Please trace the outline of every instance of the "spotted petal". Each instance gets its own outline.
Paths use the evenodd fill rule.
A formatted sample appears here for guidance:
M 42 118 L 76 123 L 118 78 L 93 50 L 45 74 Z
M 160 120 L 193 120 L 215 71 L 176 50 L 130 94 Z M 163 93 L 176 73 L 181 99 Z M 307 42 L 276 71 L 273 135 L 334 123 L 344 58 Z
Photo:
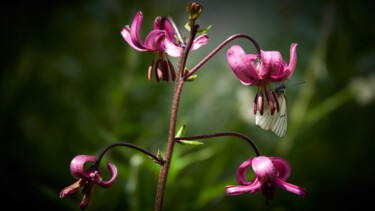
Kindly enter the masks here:
M 117 169 L 115 165 L 108 161 L 107 166 L 109 171 L 111 175 L 111 179 L 107 181 L 102 181 L 104 182 L 99 183 L 99 187 L 100 186 L 103 188 L 107 188 L 112 186 L 116 178 L 118 173 Z
M 277 177 L 276 169 L 275 168 L 271 160 L 267 157 L 263 156 L 259 156 L 259 157 L 254 158 L 252 162 L 252 167 L 257 177 L 263 183 L 272 183 Z
M 90 162 L 93 163 L 96 161 L 96 157 L 94 156 L 82 155 L 78 155 L 72 159 L 70 166 L 70 170 L 73 177 L 77 179 L 79 179 L 87 176 L 84 170 L 84 165 L 86 162 Z
M 140 48 L 144 48 L 144 44 L 140 38 L 139 34 L 141 25 L 142 25 L 143 19 L 143 17 L 142 12 L 138 12 L 133 20 L 132 24 L 130 28 L 130 33 L 133 44 Z
M 284 189 L 288 191 L 304 197 L 307 197 L 308 195 L 307 191 L 304 189 L 300 187 L 286 182 L 279 179 L 276 179 L 275 183 L 273 184 L 276 186 Z
M 191 50 L 195 50 L 208 43 L 209 39 L 207 35 L 205 34 L 203 35 L 201 35 L 194 40 L 192 45 Z
M 276 51 L 261 51 L 262 61 L 259 73 L 260 78 L 263 79 L 268 78 L 272 76 L 277 80 L 281 77 L 281 73 L 287 68 L 287 66 L 286 62 L 282 59 L 280 52 Z
M 247 85 L 256 85 L 256 83 L 259 79 L 259 78 L 254 66 L 254 61 L 256 57 L 253 56 L 255 55 L 247 55 L 241 47 L 237 45 L 233 45 L 227 52 L 227 57 L 228 63 L 232 70 L 236 76 L 241 82 L 242 84 Z
M 297 45 L 298 44 L 294 43 L 291 45 L 290 52 L 290 58 L 289 65 L 281 70 L 280 72 L 273 74 L 273 72 L 270 76 L 270 79 L 274 82 L 281 82 L 286 80 L 293 74 L 296 64 L 297 60 L 296 49 Z
M 229 195 L 238 195 L 246 192 L 255 193 L 259 192 L 259 189 L 261 189 L 261 185 L 260 181 L 256 178 L 255 179 L 250 185 L 242 186 L 227 186 L 226 189 L 226 194 Z
M 278 173 L 277 177 L 282 180 L 284 181 L 289 178 L 289 177 L 291 173 L 291 168 L 289 164 L 285 159 L 277 157 L 269 157 L 275 166 L 277 167 Z
M 159 51 L 163 50 L 161 47 L 164 40 L 166 36 L 165 32 L 161 30 L 154 30 L 149 33 L 150 34 L 146 37 L 145 44 L 146 48 L 152 51 Z
M 242 185 L 249 185 L 253 182 L 248 182 L 245 177 L 245 173 L 247 169 L 247 168 L 251 166 L 252 159 L 248 159 L 250 160 L 247 160 L 241 164 L 237 171 L 236 178 L 238 183 Z

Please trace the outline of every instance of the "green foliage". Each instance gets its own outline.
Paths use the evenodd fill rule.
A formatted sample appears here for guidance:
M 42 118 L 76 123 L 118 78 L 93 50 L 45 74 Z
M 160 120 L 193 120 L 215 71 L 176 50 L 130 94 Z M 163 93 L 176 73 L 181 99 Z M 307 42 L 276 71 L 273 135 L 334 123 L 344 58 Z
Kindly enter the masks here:
M 225 185 L 236 185 L 235 176 L 238 165 L 255 154 L 247 144 L 235 138 L 221 138 L 205 140 L 203 146 L 177 145 L 168 179 L 164 210 L 320 210 L 347 209 L 371 201 L 374 152 L 373 130 L 374 104 L 373 97 L 375 57 L 374 28 L 372 7 L 358 1 L 349 1 L 345 4 L 320 1 L 303 2 L 295 1 L 271 1 L 259 2 L 241 1 L 235 4 L 224 1 L 203 1 L 204 10 L 197 23 L 214 26 L 208 32 L 210 43 L 189 55 L 188 69 L 192 68 L 222 41 L 236 33 L 247 33 L 256 38 L 263 49 L 280 51 L 287 62 L 289 46 L 292 42 L 299 43 L 297 69 L 287 85 L 306 80 L 305 84 L 287 88 L 289 108 L 289 128 L 286 136 L 281 140 L 269 131 L 264 131 L 254 124 L 252 105 L 255 89 L 241 85 L 231 71 L 226 61 L 226 48 L 198 71 L 199 79 L 184 85 L 177 124 L 189 125 L 184 135 L 191 136 L 219 132 L 239 132 L 251 137 L 264 155 L 282 157 L 288 160 L 293 168 L 289 182 L 308 189 L 310 196 L 306 199 L 278 189 L 274 200 L 267 207 L 261 194 L 253 195 L 225 196 Z M 12 209 L 20 211 L 23 205 L 32 210 L 78 210 L 82 195 L 78 192 L 65 199 L 58 198 L 60 190 L 76 181 L 69 173 L 70 159 L 79 154 L 96 155 L 108 144 L 119 141 L 125 141 L 141 146 L 156 154 L 159 150 L 164 154 L 167 140 L 173 83 L 147 81 L 147 69 L 152 59 L 152 54 L 136 52 L 125 43 L 120 33 L 125 24 L 130 24 L 137 11 L 142 10 L 144 18 L 141 34 L 142 40 L 151 29 L 156 15 L 171 15 L 179 24 L 187 21 L 186 5 L 180 1 L 97 1 L 17 2 L 4 9 L 2 62 L 0 92 L 1 96 L 0 113 L 5 167 L 3 171 L 6 198 L 17 199 L 18 203 L 11 203 Z M 119 175 L 113 187 L 108 189 L 94 188 L 88 210 L 152 210 L 160 167 L 147 157 L 130 149 L 116 148 L 105 156 L 101 168 L 105 178 L 109 177 L 104 164 L 108 159 L 118 167 Z M 250 45 L 242 40 L 232 44 Z M 248 179 L 254 178 L 253 172 L 248 172 Z M 248 52 L 256 52 L 250 46 Z

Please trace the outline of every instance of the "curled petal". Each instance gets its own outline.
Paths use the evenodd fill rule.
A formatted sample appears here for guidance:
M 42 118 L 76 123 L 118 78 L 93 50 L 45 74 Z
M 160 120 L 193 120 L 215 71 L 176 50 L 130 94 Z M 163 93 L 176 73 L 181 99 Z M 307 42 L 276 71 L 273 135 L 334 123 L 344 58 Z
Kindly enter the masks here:
M 263 156 L 258 156 L 260 157 L 255 157 L 252 162 L 252 167 L 257 177 L 260 181 L 262 183 L 271 183 L 275 181 L 277 177 L 277 173 L 275 168 L 271 160 L 267 157 Z
M 279 179 L 276 179 L 276 181 L 274 183 L 275 186 L 282 188 L 288 191 L 304 197 L 307 197 L 308 195 L 307 191 L 304 189 L 300 187 L 283 181 Z
M 107 166 L 109 171 L 111 175 L 111 179 L 110 180 L 99 183 L 99 187 L 100 186 L 103 188 L 107 188 L 112 186 L 116 178 L 118 173 L 117 169 L 115 165 L 108 161 Z
M 157 30 L 165 30 L 168 36 L 171 40 L 174 40 L 175 39 L 174 34 L 175 36 L 174 30 L 172 26 L 167 20 L 165 21 L 164 22 L 164 26 L 161 25 L 162 18 L 163 17 L 159 16 L 155 18 L 154 25 L 154 29 Z
M 236 45 L 233 45 L 227 52 L 227 57 L 228 63 L 232 70 L 236 76 L 241 82 L 242 84 L 247 85 L 255 85 L 257 81 L 259 78 L 254 66 L 253 60 L 249 59 L 249 57 L 240 46 Z M 251 58 L 253 58 L 252 55 Z
M 277 167 L 278 173 L 277 177 L 281 180 L 286 181 L 284 180 L 288 179 L 291 173 L 291 168 L 289 164 L 285 159 L 277 157 L 269 157 L 274 165 Z
M 249 185 L 243 186 L 227 186 L 226 189 L 226 194 L 229 195 L 238 195 L 246 192 L 255 193 L 259 192 L 259 189 L 261 189 L 261 184 L 257 178 Z
M 253 182 L 248 182 L 245 177 L 245 172 L 247 169 L 247 168 L 251 166 L 252 159 L 248 159 L 250 160 L 247 160 L 241 164 L 237 171 L 236 176 L 237 182 L 242 185 L 249 185 L 254 182 L 252 181 Z
M 162 41 L 161 47 L 165 53 L 166 52 L 169 55 L 173 57 L 179 57 L 181 54 L 181 50 L 182 48 L 178 45 L 173 42 L 167 37 Z
M 140 38 L 139 34 L 140 28 L 142 24 L 143 20 L 143 17 L 142 12 L 138 12 L 133 20 L 132 24 L 130 28 L 130 31 L 131 39 L 134 45 L 135 45 L 139 48 L 144 48 L 144 45 L 141 39 Z
M 277 80 L 279 79 L 287 67 L 286 63 L 282 58 L 280 52 L 276 51 L 261 51 L 262 61 L 259 73 L 259 75 L 261 79 L 268 78 L 272 76 Z
M 158 51 L 162 50 L 162 43 L 165 37 L 166 36 L 164 31 L 160 30 L 154 30 L 149 33 L 150 34 L 146 37 L 145 41 L 145 45 L 148 50 L 153 51 Z
M 96 157 L 94 156 L 82 155 L 78 155 L 72 159 L 70 166 L 70 170 L 73 177 L 77 179 L 79 179 L 87 176 L 84 170 L 84 165 L 86 162 L 90 162 L 94 163 L 96 161 Z
M 208 43 L 209 39 L 207 35 L 205 34 L 203 35 L 202 35 L 198 37 L 193 41 L 192 45 L 191 50 L 195 50 Z
M 84 180 L 80 179 L 71 185 L 63 189 L 60 193 L 60 198 L 65 198 L 66 196 L 71 194 L 75 192 L 82 186 L 82 181 Z
M 287 80 L 293 73 L 296 65 L 297 59 L 296 51 L 297 43 L 293 43 L 291 46 L 290 51 L 290 57 L 289 66 L 285 68 L 284 69 L 283 71 L 276 75 L 271 74 L 270 79 L 274 82 L 281 82 Z
M 129 27 L 127 25 L 121 32 L 122 35 L 126 42 L 133 48 L 139 51 L 146 51 L 148 50 L 143 47 L 137 47 L 140 45 L 135 45 L 132 40 L 131 38 L 130 31 Z

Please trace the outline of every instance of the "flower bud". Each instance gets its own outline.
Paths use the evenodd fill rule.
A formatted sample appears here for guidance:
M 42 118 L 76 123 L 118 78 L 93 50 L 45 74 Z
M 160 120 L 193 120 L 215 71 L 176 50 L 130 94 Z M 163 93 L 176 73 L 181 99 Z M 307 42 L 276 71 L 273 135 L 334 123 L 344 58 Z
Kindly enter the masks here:
M 185 131 L 186 127 L 185 123 L 184 125 L 183 123 L 177 132 L 175 136 L 177 138 L 182 137 Z
M 196 2 L 193 2 L 189 4 L 186 9 L 187 10 L 189 14 L 189 18 L 190 20 L 194 20 L 198 19 L 200 15 L 203 11 L 203 6 Z

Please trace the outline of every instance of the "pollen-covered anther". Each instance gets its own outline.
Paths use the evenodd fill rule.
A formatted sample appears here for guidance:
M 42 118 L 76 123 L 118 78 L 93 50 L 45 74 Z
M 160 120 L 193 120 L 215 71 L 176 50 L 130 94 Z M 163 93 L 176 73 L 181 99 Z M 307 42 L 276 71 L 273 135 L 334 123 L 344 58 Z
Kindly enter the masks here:
M 257 102 L 260 114 L 261 115 L 263 115 L 264 106 L 263 103 L 263 99 L 264 95 L 263 97 L 263 92 L 261 92 L 258 97 L 258 104 Z
M 254 99 L 253 108 L 254 115 L 256 115 L 257 109 L 258 97 L 258 93 L 257 93 Z
M 278 112 L 280 112 L 280 107 L 277 95 L 274 90 L 273 92 L 272 90 L 272 95 L 276 104 L 277 113 Z
M 273 115 L 275 110 L 274 103 L 274 99 L 272 98 L 274 98 L 270 93 L 270 91 L 266 91 L 266 98 L 268 102 L 271 115 Z

